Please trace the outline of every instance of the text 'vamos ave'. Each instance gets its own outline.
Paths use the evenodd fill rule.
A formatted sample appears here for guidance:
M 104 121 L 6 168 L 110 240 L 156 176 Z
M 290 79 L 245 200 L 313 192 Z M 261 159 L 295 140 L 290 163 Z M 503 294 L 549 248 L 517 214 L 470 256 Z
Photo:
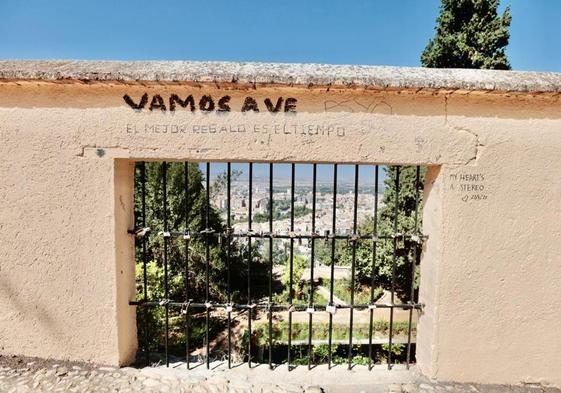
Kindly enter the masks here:
M 192 112 L 199 110 L 203 112 L 210 112 L 214 111 L 221 112 L 227 112 L 231 111 L 230 96 L 226 95 L 216 99 L 209 95 L 204 95 L 197 101 L 193 95 L 189 95 L 184 98 L 182 98 L 176 94 L 171 94 L 168 99 L 164 99 L 161 95 L 155 94 L 150 99 L 149 94 L 145 93 L 136 101 L 127 94 L 123 96 L 125 103 L 137 112 L 146 109 L 153 111 L 155 110 L 164 112 L 169 111 L 173 112 L 184 108 Z M 275 100 L 266 97 L 261 104 L 254 97 L 247 96 L 244 100 L 239 111 L 244 112 L 260 112 L 261 110 L 272 113 L 283 112 L 296 112 L 297 99 L 279 97 Z

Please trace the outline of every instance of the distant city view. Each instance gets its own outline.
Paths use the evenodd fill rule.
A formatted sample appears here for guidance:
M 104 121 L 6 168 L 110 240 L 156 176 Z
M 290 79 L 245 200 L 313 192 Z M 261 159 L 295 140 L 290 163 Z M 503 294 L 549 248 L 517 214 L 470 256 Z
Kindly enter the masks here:
M 296 170 L 294 196 L 294 233 L 299 234 L 310 234 L 312 230 L 313 189 L 311 164 L 298 164 Z M 291 231 L 291 180 L 290 165 L 274 165 L 273 181 L 273 232 L 285 234 Z M 315 232 L 322 236 L 333 231 L 333 165 L 317 165 Z M 354 165 L 340 165 L 338 169 L 336 215 L 336 234 L 352 234 L 354 210 Z M 249 228 L 249 184 L 247 164 L 233 164 L 232 169 L 231 192 L 231 222 L 235 232 L 246 232 Z M 270 196 L 268 170 L 268 165 L 255 164 L 252 191 L 252 217 L 251 230 L 258 232 L 269 232 L 269 200 Z M 373 217 L 375 205 L 375 166 L 360 166 L 357 205 L 357 224 Z M 212 187 L 217 191 L 212 194 L 212 203 L 220 211 L 222 219 L 226 222 L 227 216 L 227 194 L 225 184 L 219 187 Z M 212 164 L 210 177 L 212 184 L 216 184 L 218 179 L 225 179 L 226 164 Z M 378 207 L 383 204 L 382 194 L 384 189 L 383 181 L 385 174 L 384 168 L 379 166 Z M 296 242 L 296 252 L 302 255 L 308 255 L 310 250 L 308 242 Z M 285 238 L 282 243 L 289 243 Z M 200 169 L 205 170 L 204 163 Z

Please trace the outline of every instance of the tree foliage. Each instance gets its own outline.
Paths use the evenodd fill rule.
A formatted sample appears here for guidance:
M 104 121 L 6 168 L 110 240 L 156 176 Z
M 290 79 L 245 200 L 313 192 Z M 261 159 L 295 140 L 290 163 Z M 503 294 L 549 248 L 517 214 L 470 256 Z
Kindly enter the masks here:
M 506 8 L 502 15 L 498 15 L 499 0 L 442 0 L 438 17 L 435 37 L 429 41 L 421 57 L 422 66 L 433 68 L 466 68 L 507 70 L 511 68 L 505 50 L 508 44 L 510 35 L 509 30 L 511 19 L 510 8 Z
M 419 185 L 416 181 L 416 167 L 400 167 L 399 181 L 399 192 L 396 186 L 397 167 L 388 166 L 383 168 L 386 172 L 385 189 L 383 195 L 383 204 L 378 211 L 377 230 L 374 232 L 374 219 L 370 218 L 359 225 L 358 232 L 363 235 L 377 233 L 379 237 L 391 237 L 395 232 L 403 234 L 414 234 L 421 232 L 422 224 L 421 206 L 422 202 L 422 183 L 426 170 L 420 167 L 420 174 Z M 376 245 L 376 258 L 373 262 L 373 242 L 369 240 L 359 240 L 356 245 L 356 253 L 357 285 L 371 283 L 374 268 L 374 284 L 389 290 L 392 286 L 392 273 L 394 261 L 394 239 L 380 239 Z M 412 264 L 416 263 L 414 250 L 416 243 L 407 238 L 399 237 L 396 242 L 395 275 L 395 289 L 398 296 L 403 300 L 409 300 L 412 280 L 416 280 L 418 275 L 413 278 L 412 273 Z M 341 264 L 352 264 L 352 243 L 346 243 L 338 259 Z M 394 220 L 397 211 L 397 231 L 394 230 Z M 415 223 L 415 211 L 418 203 L 417 219 L 417 227 Z M 416 197 L 418 188 L 418 202 Z M 398 197 L 396 206 L 396 192 Z
M 188 164 L 188 183 L 185 189 L 185 163 L 168 163 L 166 177 L 168 230 L 181 232 L 188 231 L 194 235 L 188 243 L 181 237 L 170 237 L 167 255 L 169 298 L 180 302 L 187 300 L 185 286 L 186 252 L 188 244 L 188 272 L 187 281 L 189 289 L 188 298 L 198 302 L 205 302 L 206 288 L 206 237 L 195 235 L 207 228 L 206 215 L 207 210 L 205 180 L 197 164 Z M 164 207 L 163 164 L 155 163 L 145 163 L 146 211 L 146 225 L 152 230 L 147 238 L 146 270 L 147 284 L 147 298 L 150 302 L 165 299 L 164 282 L 164 239 L 161 234 L 164 230 Z M 228 293 L 227 242 L 225 238 L 220 239 L 216 236 L 209 236 L 209 292 L 211 301 L 226 302 Z M 247 244 L 233 239 L 230 248 L 230 286 L 233 302 L 244 303 L 247 299 L 247 273 L 250 256 Z M 163 322 L 163 309 L 159 307 L 137 309 L 138 322 L 144 342 L 150 348 L 162 346 Z M 268 275 L 268 265 L 259 254 L 256 244 L 251 250 L 251 280 L 256 283 L 265 283 Z M 183 319 L 170 318 L 170 346 L 179 348 L 179 354 L 183 350 L 185 340 Z M 205 332 L 204 318 L 194 311 L 190 318 L 191 334 L 191 346 L 201 345 Z M 137 294 L 140 299 L 143 295 L 144 263 L 141 242 L 137 242 L 136 259 Z M 142 217 L 142 193 L 141 166 L 137 165 L 135 176 L 135 214 L 139 221 Z M 217 232 L 224 232 L 226 228 L 217 211 L 211 204 L 208 208 L 208 227 Z M 225 176 L 220 175 L 210 185 L 210 194 L 217 193 L 225 184 Z M 223 321 L 212 319 L 210 329 L 212 337 L 223 329 Z M 254 297 L 262 296 L 266 289 L 266 285 L 254 285 L 252 289 Z M 240 174 L 232 173 L 234 177 Z
M 206 229 L 206 192 L 203 175 L 197 164 L 189 164 L 188 186 L 185 190 L 185 180 L 184 163 L 167 163 L 167 208 L 168 230 L 182 232 L 186 230 L 194 234 L 188 243 L 189 297 L 200 301 L 204 300 L 206 289 L 205 271 L 206 267 L 206 237 L 194 235 Z M 161 163 L 146 163 L 146 225 L 151 228 L 151 234 L 148 238 L 147 261 L 154 261 L 156 266 L 162 268 L 164 263 L 163 246 L 164 238 L 155 234 L 164 230 L 164 210 L 163 167 Z M 210 296 L 213 301 L 227 301 L 227 239 L 211 235 L 208 239 L 210 248 L 209 281 Z M 185 300 L 185 291 L 186 241 L 181 237 L 173 237 L 169 240 L 168 261 L 170 292 L 170 299 Z M 234 239 L 231 243 L 230 252 L 230 280 L 233 301 L 243 301 L 247 289 L 247 267 L 249 256 L 247 245 Z M 252 280 L 259 281 L 261 276 L 266 277 L 267 264 L 260 257 L 256 247 L 252 247 Z M 208 227 L 217 232 L 225 232 L 225 225 L 222 221 L 218 212 L 211 204 L 208 208 L 209 214 Z M 137 217 L 141 217 L 141 182 L 140 167 L 137 167 L 135 183 L 135 202 Z M 219 176 L 218 181 L 212 183 L 210 193 L 215 192 L 223 177 Z M 163 286 L 163 276 L 157 281 L 148 285 Z M 137 250 L 137 262 L 142 263 L 140 246 Z

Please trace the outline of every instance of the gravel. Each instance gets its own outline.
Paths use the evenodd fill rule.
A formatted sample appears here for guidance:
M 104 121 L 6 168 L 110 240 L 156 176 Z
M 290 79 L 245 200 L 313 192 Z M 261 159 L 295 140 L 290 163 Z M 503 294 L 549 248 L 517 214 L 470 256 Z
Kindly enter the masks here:
M 159 367 L 132 368 L 128 367 L 120 369 L 83 363 L 76 363 L 16 357 L 0 356 L 0 392 L 15 393 L 26 392 L 163 392 L 240 393 L 322 393 L 383 392 L 402 393 L 466 392 L 475 393 L 482 392 L 512 393 L 516 392 L 551 393 L 561 393 L 561 390 L 535 385 L 508 386 L 504 385 L 438 384 L 419 379 L 417 383 L 380 383 L 354 384 L 351 372 L 344 385 L 332 384 L 323 385 L 315 383 L 306 384 L 300 383 L 292 383 L 290 378 L 275 378 L 275 373 L 266 369 L 255 371 L 261 374 L 268 373 L 269 383 L 263 383 L 261 378 L 252 377 L 242 372 L 230 371 L 200 371 Z M 315 371 L 311 370 L 309 381 Z

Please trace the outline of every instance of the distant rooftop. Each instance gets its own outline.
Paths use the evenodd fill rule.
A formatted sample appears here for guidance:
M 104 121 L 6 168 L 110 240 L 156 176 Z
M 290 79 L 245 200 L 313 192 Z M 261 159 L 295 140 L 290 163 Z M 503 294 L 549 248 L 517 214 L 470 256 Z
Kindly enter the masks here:
M 224 83 L 270 85 L 332 86 L 401 90 L 417 90 L 421 89 L 440 90 L 490 91 L 528 93 L 561 93 L 561 73 L 527 72 L 461 69 L 435 69 L 406 67 L 347 65 L 261 63 L 166 61 L 22 61 L 0 60 L 0 81 L 13 80 L 74 81 L 100 81 L 128 83 L 157 82 L 170 83 L 192 82 L 199 83 Z

